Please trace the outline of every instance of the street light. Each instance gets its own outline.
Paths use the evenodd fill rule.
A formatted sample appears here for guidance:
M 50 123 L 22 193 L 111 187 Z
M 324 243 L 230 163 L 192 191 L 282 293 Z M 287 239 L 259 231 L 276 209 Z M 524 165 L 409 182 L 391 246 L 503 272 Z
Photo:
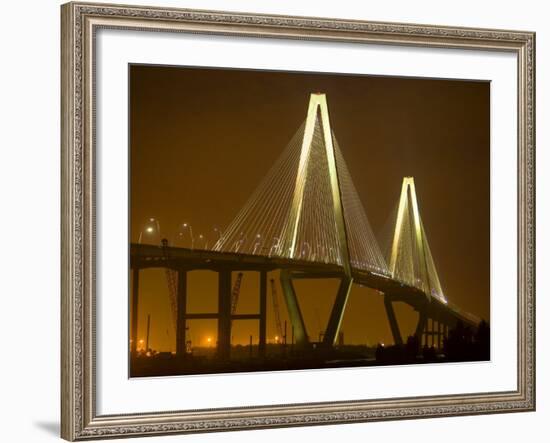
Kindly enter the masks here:
M 142 229 L 139 235 L 138 243 L 142 244 L 159 245 L 160 243 L 160 225 L 158 221 L 154 218 L 148 218 L 146 222 L 142 225 Z
M 198 237 L 198 239 L 195 245 L 194 244 L 194 249 L 202 250 L 206 250 L 207 248 L 207 243 L 206 239 L 203 234 L 199 234 Z
M 253 248 L 252 254 L 254 255 L 258 252 L 259 253 L 261 249 L 262 243 L 261 235 L 257 233 L 256 237 L 256 241 Z
M 215 226 L 212 230 L 212 235 L 214 244 L 213 247 L 215 249 L 220 246 L 222 245 L 220 245 L 222 238 L 222 233 L 220 229 L 216 227 Z
M 278 237 L 274 237 L 273 240 L 272 245 L 269 252 L 269 257 L 270 257 L 278 252 L 279 244 L 280 244 L 280 240 Z
M 235 242 L 233 252 L 239 252 L 239 251 L 242 246 L 246 241 L 246 237 L 247 238 L 245 233 L 241 232 L 240 235 L 239 240 Z
M 179 224 L 173 244 L 177 247 L 181 247 L 190 249 L 194 249 L 194 239 L 193 235 L 192 226 L 186 222 Z

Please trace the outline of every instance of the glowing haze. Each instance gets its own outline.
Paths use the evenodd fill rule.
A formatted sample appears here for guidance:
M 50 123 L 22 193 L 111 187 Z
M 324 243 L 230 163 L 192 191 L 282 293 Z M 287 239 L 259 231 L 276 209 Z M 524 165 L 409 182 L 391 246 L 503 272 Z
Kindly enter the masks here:
M 240 211 L 305 119 L 310 93 L 320 91 L 326 93 L 331 123 L 360 200 L 381 247 L 386 247 L 398 206 L 403 177 L 414 177 L 418 206 L 445 296 L 453 303 L 482 318 L 489 319 L 489 82 L 480 82 L 320 74 L 140 66 L 130 66 L 130 242 L 138 242 L 145 233 L 160 230 L 160 237 L 173 242 L 184 223 L 191 227 L 198 242 L 213 244 Z M 145 340 L 148 313 L 151 317 L 149 346 L 158 350 L 174 350 L 175 342 L 165 270 L 142 270 L 140 277 L 140 306 L 138 336 Z M 392 337 L 380 295 L 371 289 L 354 286 L 342 324 L 346 343 L 392 343 Z M 316 341 L 326 324 L 338 281 L 297 281 L 296 286 L 310 339 Z M 197 270 L 188 275 L 188 312 L 215 312 L 217 308 L 217 274 Z M 244 273 L 237 313 L 258 312 L 258 275 Z M 216 346 L 216 320 L 190 320 L 188 336 L 196 346 Z M 258 339 L 257 321 L 233 321 L 232 343 L 248 344 L 250 335 L 256 344 Z M 408 307 L 395 304 L 404 337 L 412 332 L 418 315 Z M 268 304 L 268 342 L 276 342 L 277 332 L 271 299 Z M 281 321 L 289 321 L 278 284 Z M 269 276 L 278 282 L 277 272 Z

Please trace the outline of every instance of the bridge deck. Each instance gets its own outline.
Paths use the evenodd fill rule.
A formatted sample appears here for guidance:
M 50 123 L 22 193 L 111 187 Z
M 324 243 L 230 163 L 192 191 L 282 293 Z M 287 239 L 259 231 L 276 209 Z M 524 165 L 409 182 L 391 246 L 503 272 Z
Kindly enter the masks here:
M 167 268 L 177 270 L 206 270 L 219 271 L 223 270 L 240 271 L 271 271 L 285 269 L 292 272 L 294 278 L 340 278 L 344 276 L 344 268 L 338 265 L 308 261 L 256 255 L 205 250 L 193 250 L 185 248 L 150 245 L 131 243 L 130 248 L 130 268 L 135 269 L 158 268 Z M 427 295 L 419 289 L 402 283 L 384 275 L 366 270 L 352 268 L 352 275 L 354 283 L 365 286 L 391 296 L 392 300 L 403 302 L 418 310 L 427 307 L 432 315 L 436 315 L 442 318 L 447 317 L 452 317 L 472 326 L 477 326 L 478 321 L 471 316 L 454 306 L 443 303 L 436 298 Z

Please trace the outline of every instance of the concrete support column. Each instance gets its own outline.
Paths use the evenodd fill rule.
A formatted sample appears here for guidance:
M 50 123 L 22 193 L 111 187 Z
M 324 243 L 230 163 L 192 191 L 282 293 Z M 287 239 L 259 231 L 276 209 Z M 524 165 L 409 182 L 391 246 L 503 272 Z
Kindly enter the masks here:
M 402 345 L 403 343 L 402 336 L 401 336 L 399 328 L 391 300 L 390 296 L 384 294 L 384 303 L 389 322 L 392 333 L 393 338 L 396 345 Z
M 260 310 L 259 323 L 259 348 L 258 348 L 260 356 L 265 356 L 266 346 L 267 312 L 267 271 L 260 271 L 260 283 L 259 306 Z
M 138 336 L 138 315 L 139 293 L 139 268 L 134 268 L 132 278 L 132 290 L 131 313 L 131 345 L 130 349 L 132 354 L 136 354 L 137 352 Z
M 231 337 L 231 271 L 224 270 L 218 272 L 218 339 L 217 348 L 218 356 L 223 359 L 228 359 L 230 355 Z
M 323 340 L 323 346 L 333 346 L 337 339 L 339 330 L 351 289 L 353 280 L 347 276 L 342 278 L 333 306 L 329 319 Z
M 304 322 L 299 305 L 294 287 L 292 283 L 290 272 L 283 269 L 280 273 L 280 279 L 292 329 L 294 333 L 295 342 L 297 346 L 304 346 L 308 343 L 308 339 Z
M 187 327 L 186 322 L 187 308 L 187 271 L 183 270 L 178 270 L 177 291 L 177 316 L 176 339 L 176 353 L 179 357 L 185 355 L 186 351 L 186 331 Z
M 427 312 L 426 308 L 421 308 L 419 311 L 419 318 L 415 332 L 415 336 L 422 347 L 423 343 L 422 338 L 426 329 L 427 323 Z M 426 345 L 427 343 L 427 335 L 426 337 Z

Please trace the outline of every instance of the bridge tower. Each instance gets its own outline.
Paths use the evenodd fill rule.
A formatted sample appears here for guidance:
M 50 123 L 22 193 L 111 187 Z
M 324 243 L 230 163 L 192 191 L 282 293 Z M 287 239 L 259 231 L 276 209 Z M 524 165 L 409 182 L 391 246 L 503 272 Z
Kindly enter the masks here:
M 297 250 L 297 240 L 304 199 L 304 194 L 313 156 L 323 156 L 328 170 L 332 204 L 331 210 L 333 215 L 336 232 L 336 245 L 339 264 L 343 266 L 344 272 L 329 319 L 323 341 L 325 345 L 332 346 L 336 341 L 353 281 L 351 272 L 350 255 L 348 248 L 348 242 L 337 160 L 328 110 L 326 95 L 321 93 L 312 93 L 310 97 L 294 190 L 288 217 L 285 224 L 281 241 L 282 256 L 292 259 L 299 259 L 301 254 Z M 304 322 L 299 307 L 292 281 L 292 274 L 288 272 L 281 272 L 281 281 L 290 319 L 293 326 L 297 345 L 305 345 L 308 340 Z
M 404 177 L 402 185 L 389 259 L 389 269 L 391 277 L 396 280 L 422 291 L 426 296 L 425 302 L 415 307 L 419 314 L 419 319 L 415 334 L 420 341 L 427 325 L 430 300 L 435 298 L 446 305 L 447 301 L 443 293 L 420 214 L 413 177 Z M 395 343 L 402 344 L 402 340 L 393 309 L 391 294 L 385 294 L 385 306 Z
M 390 277 L 408 284 L 421 290 L 429 297 L 435 297 L 446 304 L 446 299 L 443 293 L 437 272 L 420 215 L 413 177 L 405 177 L 403 180 L 397 215 L 391 247 L 389 265 Z

